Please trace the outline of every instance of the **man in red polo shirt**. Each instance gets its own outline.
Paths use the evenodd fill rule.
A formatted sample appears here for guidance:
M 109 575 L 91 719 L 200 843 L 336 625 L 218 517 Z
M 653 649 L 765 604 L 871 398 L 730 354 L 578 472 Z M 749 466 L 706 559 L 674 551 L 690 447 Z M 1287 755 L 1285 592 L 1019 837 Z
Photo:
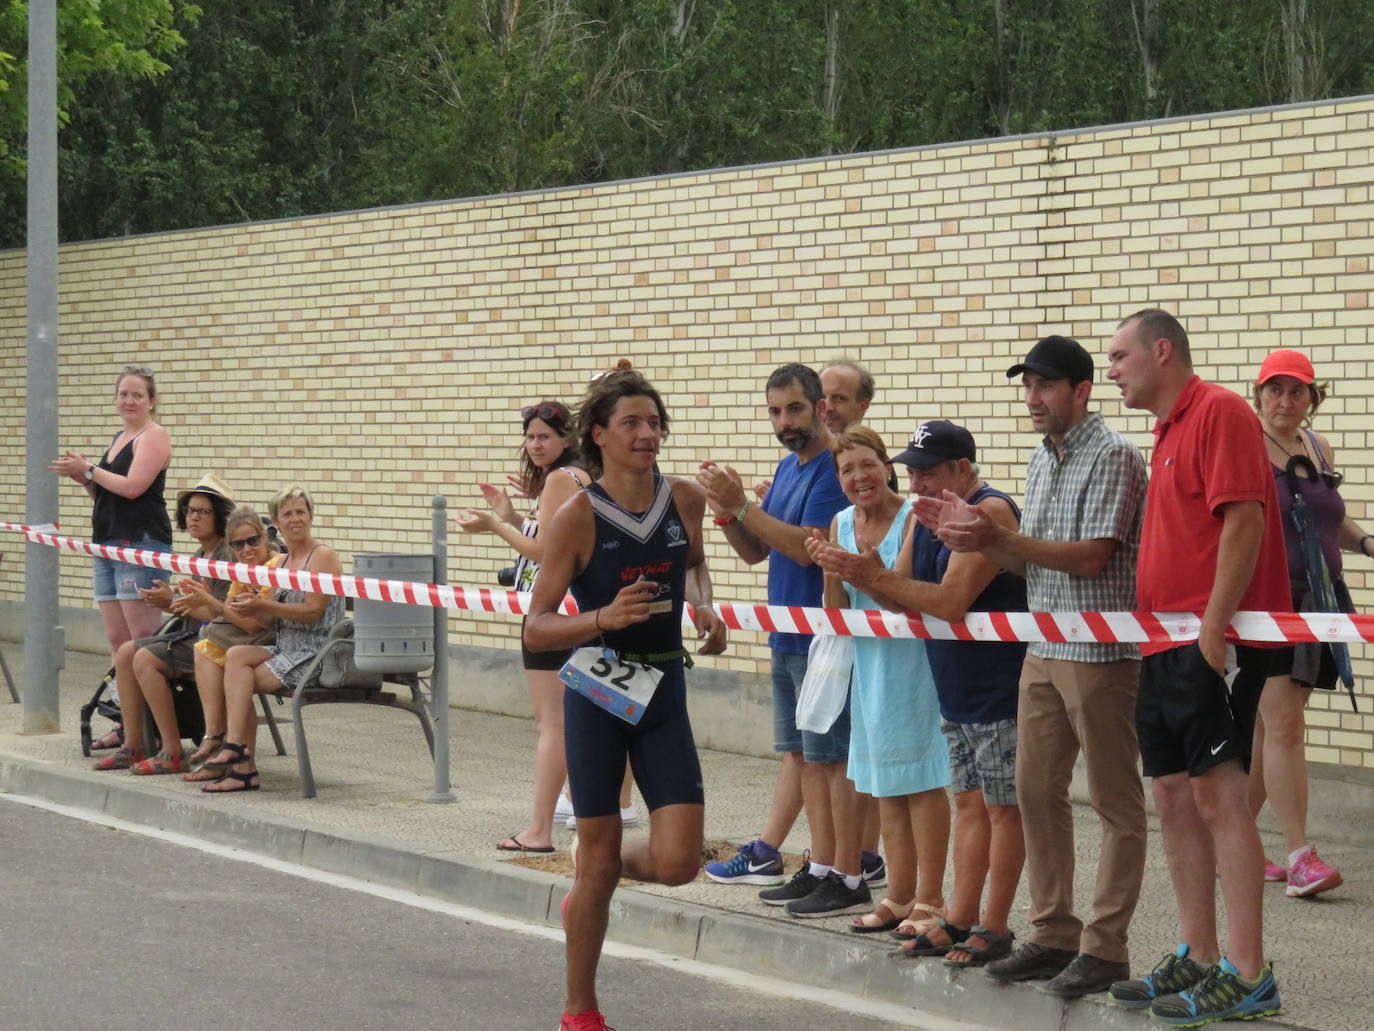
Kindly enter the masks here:
M 1202 613 L 1196 643 L 1144 643 L 1137 718 L 1143 770 L 1151 781 L 1180 915 L 1180 946 L 1146 977 L 1113 985 L 1110 996 L 1121 1005 L 1150 1009 L 1161 1021 L 1187 1026 L 1233 1018 L 1249 1019 L 1278 1012 L 1279 994 L 1262 947 L 1263 850 L 1248 802 L 1246 775 L 1259 696 L 1268 671 L 1269 649 L 1226 643 L 1225 630 L 1237 610 L 1285 611 L 1289 605 L 1287 565 L 1275 487 L 1256 415 L 1240 396 L 1193 374 L 1187 334 L 1172 314 L 1152 307 L 1122 321 L 1110 344 L 1108 377 L 1120 387 L 1126 407 L 1149 410 L 1158 418 L 1137 570 L 1138 603 L 1141 610 Z M 1226 910 L 1229 951 L 1221 955 L 1217 934 L 1215 882 L 1218 868 Z

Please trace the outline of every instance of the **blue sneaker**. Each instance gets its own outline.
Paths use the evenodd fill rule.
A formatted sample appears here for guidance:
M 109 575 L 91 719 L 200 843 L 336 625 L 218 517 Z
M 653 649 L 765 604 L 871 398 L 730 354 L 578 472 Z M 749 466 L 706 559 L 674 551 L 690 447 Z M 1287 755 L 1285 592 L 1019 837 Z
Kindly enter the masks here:
M 707 876 L 712 880 L 720 883 L 770 886 L 783 884 L 784 878 L 784 866 L 779 852 L 757 838 L 748 844 L 740 847 L 736 855 L 728 861 L 707 863 L 704 869 Z
M 885 861 L 878 852 L 861 852 L 861 873 L 863 881 L 871 889 L 886 887 L 888 882 Z
M 1198 984 L 1181 992 L 1157 997 L 1150 1006 L 1151 1013 L 1163 1022 L 1176 1026 L 1191 1027 L 1228 1019 L 1250 1020 L 1275 1014 L 1281 1010 L 1280 997 L 1270 964 L 1265 966 L 1256 982 L 1246 982 L 1229 960 L 1223 957 Z

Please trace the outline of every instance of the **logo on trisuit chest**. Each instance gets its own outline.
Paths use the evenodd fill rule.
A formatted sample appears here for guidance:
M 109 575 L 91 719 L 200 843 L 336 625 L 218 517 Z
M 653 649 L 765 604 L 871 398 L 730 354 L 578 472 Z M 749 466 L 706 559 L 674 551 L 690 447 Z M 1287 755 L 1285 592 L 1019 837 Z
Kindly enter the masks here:
M 668 521 L 665 525 L 665 532 L 669 540 L 668 547 L 676 547 L 686 545 L 687 541 L 685 533 L 681 524 L 675 519 Z

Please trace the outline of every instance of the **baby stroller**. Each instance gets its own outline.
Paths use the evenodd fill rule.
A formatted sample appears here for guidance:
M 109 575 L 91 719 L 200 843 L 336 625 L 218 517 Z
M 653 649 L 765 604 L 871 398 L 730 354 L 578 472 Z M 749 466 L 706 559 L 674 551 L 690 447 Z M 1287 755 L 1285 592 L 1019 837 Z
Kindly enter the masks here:
M 91 756 L 93 742 L 105 734 L 94 735 L 91 726 L 93 718 L 99 717 L 112 722 L 123 737 L 123 718 L 119 703 L 114 696 L 115 668 L 111 667 L 103 677 L 90 700 L 80 710 L 80 729 L 82 752 L 87 757 Z M 183 736 L 192 739 L 198 746 L 204 734 L 204 716 L 195 683 L 169 679 L 178 726 Z M 174 638 L 180 633 L 174 629 L 180 619 L 167 621 L 159 631 L 159 636 L 171 633 Z M 156 739 L 156 730 L 150 715 L 147 720 L 149 742 Z

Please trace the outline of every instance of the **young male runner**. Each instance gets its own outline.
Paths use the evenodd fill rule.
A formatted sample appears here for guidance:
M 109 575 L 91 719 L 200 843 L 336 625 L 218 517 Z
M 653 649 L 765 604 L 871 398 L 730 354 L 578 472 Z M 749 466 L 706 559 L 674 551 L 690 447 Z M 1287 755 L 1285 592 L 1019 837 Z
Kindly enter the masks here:
M 656 474 L 655 465 L 669 419 L 660 396 L 639 372 L 615 371 L 592 382 L 578 413 L 578 442 L 597 480 L 562 506 L 552 521 L 524 632 L 525 646 L 538 652 L 589 645 L 590 669 L 615 681 L 651 670 L 662 676 L 638 723 L 633 725 L 571 689 L 565 691 L 565 743 L 579 839 L 574 887 L 564 902 L 568 993 L 559 1031 L 609 1031 L 596 998 L 595 979 L 614 889 L 622 875 L 644 882 L 678 886 L 696 877 L 703 843 L 704 802 L 701 772 L 686 708 L 681 622 L 684 599 L 693 605 L 703 655 L 725 650 L 725 626 L 710 609 L 710 584 L 705 571 L 701 524 L 706 502 L 694 482 Z M 650 836 L 622 844 L 619 793 L 627 756 L 650 815 Z M 570 587 L 580 610 L 574 617 L 556 611 Z

